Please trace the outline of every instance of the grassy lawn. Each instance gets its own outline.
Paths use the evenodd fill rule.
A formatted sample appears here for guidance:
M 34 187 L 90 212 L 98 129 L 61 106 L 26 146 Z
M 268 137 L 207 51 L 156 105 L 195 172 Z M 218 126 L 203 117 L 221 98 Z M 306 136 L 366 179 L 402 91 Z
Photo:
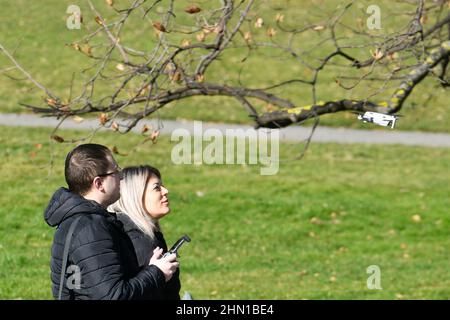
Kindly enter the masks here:
M 81 74 L 80 70 L 90 66 L 92 61 L 68 45 L 78 41 L 98 27 L 94 21 L 94 16 L 85 1 L 61 0 L 32 1 L 28 0 L 4 0 L 1 5 L 0 16 L 0 42 L 11 51 L 15 50 L 16 59 L 38 80 L 63 97 L 68 97 L 72 76 L 75 72 L 74 95 L 81 89 L 80 83 L 89 78 L 90 73 Z M 244 63 L 240 62 L 248 53 L 246 47 L 227 50 L 210 68 L 205 76 L 206 81 L 222 83 L 236 87 L 240 82 L 251 88 L 265 87 L 293 78 L 311 78 L 313 74 L 288 55 L 279 55 L 270 50 L 262 50 L 248 58 Z M 285 17 L 285 28 L 311 23 L 325 23 L 329 14 L 346 3 L 339 0 L 328 0 L 296 1 L 282 0 L 272 1 L 262 0 L 256 2 L 254 12 L 249 16 L 252 20 L 245 24 L 243 30 L 248 31 L 258 16 L 265 20 L 264 28 L 252 30 L 255 41 L 267 43 L 266 28 L 272 27 L 279 31 L 272 41 L 285 46 L 288 40 L 275 24 L 275 16 L 282 13 Z M 449 132 L 448 94 L 438 86 L 436 80 L 427 78 L 414 90 L 401 113 L 407 115 L 398 122 L 398 130 L 416 130 Z M 194 119 L 208 121 L 251 123 L 248 115 L 240 104 L 231 98 L 195 97 L 168 105 L 159 112 L 158 116 L 169 119 Z M 336 75 L 361 77 L 367 70 L 350 70 L 338 65 L 347 65 L 347 61 L 338 58 L 319 75 L 320 83 L 317 87 L 318 100 L 324 101 L 343 98 L 363 99 L 377 91 L 382 83 L 363 84 L 350 91 L 344 90 L 335 83 Z M 16 81 L 0 76 L 0 112 L 26 112 L 18 103 L 43 103 L 44 93 L 30 87 L 26 81 Z M 133 16 L 120 41 L 142 50 L 150 50 L 155 44 L 151 22 Z M 382 29 L 373 31 L 373 36 L 382 36 L 409 23 L 405 15 L 392 16 L 392 12 L 409 12 L 415 10 L 412 5 L 377 0 L 382 12 Z M 275 90 L 272 92 L 290 99 L 300 106 L 312 104 L 311 86 L 297 85 Z M 321 120 L 321 125 L 367 128 L 365 124 L 355 120 L 355 115 L 347 113 L 323 116 Z M 368 16 L 365 10 L 373 1 L 356 1 L 352 8 L 343 16 L 342 21 L 348 25 L 356 28 L 357 21 L 365 22 Z M 295 50 L 304 51 L 329 37 L 329 29 L 321 32 L 308 32 L 299 34 L 296 38 Z M 80 30 L 69 30 L 66 26 L 66 8 L 73 3 L 80 6 L 85 21 Z M 175 12 L 180 22 L 193 25 L 195 19 L 182 11 L 191 1 L 176 1 Z M 94 0 L 94 4 L 106 19 L 114 18 L 113 11 L 101 0 Z M 316 57 L 323 58 L 330 52 L 328 47 L 311 51 L 311 58 L 304 58 L 310 63 L 317 65 Z M 363 61 L 370 57 L 370 48 L 348 49 L 348 53 L 353 54 Z M 354 44 L 352 35 L 341 26 L 336 31 L 342 36 L 341 45 Z M 386 100 L 399 83 L 394 81 L 386 87 L 386 94 L 373 97 L 374 101 Z M 169 39 L 175 43 L 180 43 L 184 40 L 195 41 L 195 34 L 180 36 L 168 34 Z M 113 85 L 103 83 L 96 86 L 98 97 L 108 95 Z M 4 56 L 0 54 L 0 70 L 11 65 Z M 429 28 L 435 21 L 429 16 L 424 28 Z M 207 8 L 212 2 L 200 1 L 198 5 Z M 152 21 L 160 19 L 157 14 L 148 16 Z M 13 77 L 24 78 L 17 72 L 9 72 Z M 120 8 L 129 1 L 115 1 Z M 98 54 L 100 47 L 93 47 L 94 54 Z M 257 105 L 258 110 L 262 111 L 267 106 Z M 98 44 L 100 39 L 95 38 L 93 43 Z M 158 9 L 164 10 L 163 1 Z M 378 77 L 387 70 L 382 70 Z M 351 82 L 344 84 L 350 86 Z
M 302 147 L 298 144 L 282 144 L 280 148 L 281 160 L 279 172 L 273 176 L 261 176 L 258 165 L 173 165 L 170 159 L 171 149 L 176 143 L 164 136 L 155 144 L 138 144 L 143 138 L 133 133 L 125 136 L 110 132 L 96 134 L 93 141 L 117 148 L 123 155 L 115 156 L 121 166 L 148 163 L 160 168 L 164 181 L 170 192 L 172 213 L 161 222 L 169 245 L 186 232 L 193 240 L 181 249 L 182 291 L 189 291 L 198 299 L 450 299 L 450 276 L 448 255 L 450 219 L 448 214 L 449 202 L 448 192 L 450 149 L 388 146 L 313 144 L 302 161 L 292 161 Z M 64 185 L 63 162 L 66 154 L 74 145 L 53 143 L 48 140 L 50 129 L 30 129 L 1 127 L 0 150 L 0 299 L 51 299 L 49 272 L 50 249 L 54 231 L 43 221 L 43 212 L 52 193 L 60 186 Z M 367 277 L 366 268 L 377 264 L 381 270 L 381 290 L 369 290 L 366 286 Z M 81 136 L 77 131 L 62 131 L 64 138 Z

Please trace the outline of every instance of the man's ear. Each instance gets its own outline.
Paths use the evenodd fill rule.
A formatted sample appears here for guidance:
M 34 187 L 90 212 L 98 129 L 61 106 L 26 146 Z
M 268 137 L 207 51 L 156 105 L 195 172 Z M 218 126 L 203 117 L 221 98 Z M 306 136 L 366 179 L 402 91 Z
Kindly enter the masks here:
M 104 191 L 103 181 L 100 176 L 99 178 L 98 176 L 96 177 L 95 177 L 92 183 L 92 188 L 95 190 Z

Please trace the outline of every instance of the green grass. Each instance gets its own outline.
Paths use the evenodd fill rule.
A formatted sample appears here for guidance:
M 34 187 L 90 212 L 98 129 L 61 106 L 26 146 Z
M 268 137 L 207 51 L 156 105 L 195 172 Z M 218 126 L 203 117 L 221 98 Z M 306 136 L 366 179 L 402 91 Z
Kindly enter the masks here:
M 302 161 L 292 161 L 302 147 L 298 144 L 282 144 L 280 169 L 276 176 L 261 176 L 258 165 L 173 165 L 170 156 L 174 143 L 164 136 L 155 144 L 137 145 L 143 138 L 134 134 L 124 136 L 110 132 L 97 134 L 93 140 L 128 154 L 115 157 L 121 166 L 148 163 L 158 167 L 170 192 L 172 212 L 161 223 L 169 245 L 186 232 L 193 240 L 180 251 L 182 291 L 189 290 L 196 299 L 450 299 L 450 272 L 448 266 L 449 197 L 448 192 L 450 149 L 395 146 L 313 144 Z M 49 271 L 50 249 L 54 231 L 43 221 L 43 212 L 53 192 L 64 184 L 63 163 L 66 154 L 74 145 L 49 142 L 50 129 L 30 129 L 1 127 L 0 152 L 0 299 L 51 299 Z M 377 264 L 381 269 L 381 290 L 368 290 L 366 268 Z M 61 131 L 65 138 L 81 136 L 87 132 Z M 413 222 L 413 215 L 421 216 L 420 222 Z
M 81 81 L 88 79 L 89 73 L 81 75 L 80 70 L 92 65 L 92 60 L 66 45 L 81 39 L 96 28 L 94 17 L 85 1 L 79 3 L 84 19 L 81 31 L 66 29 L 66 9 L 74 1 L 66 0 L 47 0 L 43 1 L 19 0 L 4 0 L 0 13 L 0 42 L 11 51 L 16 48 L 15 55 L 19 62 L 38 80 L 63 97 L 68 96 L 72 76 L 75 72 L 74 93 L 79 93 Z M 217 62 L 213 63 L 205 76 L 207 81 L 223 83 L 232 86 L 239 86 L 239 81 L 251 88 L 269 86 L 288 79 L 312 77 L 312 73 L 288 55 L 277 55 L 271 50 L 262 50 L 248 58 L 245 63 L 240 62 L 247 54 L 247 49 L 238 48 L 226 51 Z M 289 28 L 310 23 L 324 23 L 329 14 L 345 4 L 339 0 L 290 1 L 286 0 L 271 1 L 257 1 L 250 16 L 252 20 L 244 24 L 243 31 L 252 30 L 255 41 L 267 42 L 266 28 L 273 27 L 279 31 L 272 41 L 285 45 L 288 40 L 275 25 L 275 16 L 279 13 L 285 16 L 284 26 Z M 445 90 L 437 86 L 436 79 L 427 78 L 413 92 L 405 104 L 401 113 L 407 115 L 398 122 L 398 130 L 416 130 L 449 132 L 450 115 L 447 111 L 448 100 Z M 195 97 L 168 105 L 159 112 L 158 116 L 170 119 L 194 119 L 208 121 L 251 123 L 247 113 L 235 99 L 216 97 Z M 381 83 L 364 84 L 350 91 L 343 90 L 335 82 L 336 75 L 361 76 L 368 70 L 349 70 L 336 65 L 328 65 L 320 75 L 320 84 L 317 88 L 318 100 L 324 101 L 343 98 L 362 99 L 377 91 Z M 18 103 L 31 103 L 42 105 L 45 95 L 25 81 L 16 81 L 0 76 L 0 112 L 27 112 Z M 144 50 L 150 50 L 155 42 L 150 22 L 137 16 L 132 16 L 121 40 L 125 44 Z M 382 13 L 382 31 L 373 31 L 373 35 L 384 35 L 408 24 L 408 17 L 404 15 L 390 15 L 394 12 L 414 12 L 414 6 L 386 1 L 377 1 Z M 272 92 L 289 98 L 300 106 L 311 104 L 312 100 L 311 87 L 296 84 Z M 355 115 L 347 113 L 323 116 L 321 120 L 321 125 L 367 128 L 365 124 L 355 120 Z M 343 18 L 344 23 L 356 28 L 358 21 L 364 25 L 368 16 L 364 10 L 373 2 L 365 0 L 356 2 Z M 321 32 L 308 32 L 297 34 L 294 49 L 304 50 L 329 37 L 329 30 Z M 192 1 L 176 1 L 175 11 L 179 24 L 194 25 L 195 19 L 182 11 Z M 94 5 L 110 21 L 114 17 L 113 12 L 102 0 L 94 0 Z M 355 39 L 343 27 L 337 27 L 337 33 L 342 36 L 341 45 L 354 43 Z M 348 49 L 348 53 L 353 54 L 362 60 L 370 57 L 370 48 L 358 49 Z M 166 36 L 175 43 L 180 43 L 184 39 L 195 41 L 195 34 L 182 36 L 172 33 Z M 329 51 L 329 47 L 314 50 L 308 63 L 318 64 L 314 57 L 324 57 Z M 96 87 L 98 97 L 108 94 L 113 85 L 99 83 Z M 374 101 L 386 100 L 398 81 L 387 86 L 386 94 L 373 97 Z M 253 29 L 253 23 L 257 16 L 265 19 L 264 29 Z M 0 71 L 11 64 L 0 54 Z M 425 27 L 429 28 L 434 22 L 434 17 L 429 17 Z M 212 2 L 200 1 L 199 5 L 204 8 L 210 6 Z M 156 14 L 150 14 L 149 18 L 153 21 L 162 19 Z M 13 77 L 24 78 L 19 72 L 9 72 Z M 338 64 L 348 64 L 338 57 L 334 62 Z M 128 1 L 116 1 L 120 9 Z M 99 54 L 102 48 L 94 47 L 94 54 Z M 266 106 L 259 104 L 257 110 L 262 111 Z M 130 91 L 134 88 L 138 84 L 131 82 Z M 95 38 L 93 43 L 98 44 L 101 39 Z M 161 10 L 166 4 L 160 3 Z M 348 87 L 352 82 L 344 82 Z

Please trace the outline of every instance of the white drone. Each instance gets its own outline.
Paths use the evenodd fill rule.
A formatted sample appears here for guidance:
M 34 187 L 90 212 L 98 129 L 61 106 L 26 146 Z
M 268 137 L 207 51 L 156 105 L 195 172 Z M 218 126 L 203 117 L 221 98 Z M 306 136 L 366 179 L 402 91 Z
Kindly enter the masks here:
M 382 126 L 390 126 L 392 130 L 395 126 L 396 121 L 399 116 L 397 115 L 390 115 L 381 113 L 373 112 L 369 112 L 369 111 L 362 114 L 358 113 L 358 117 L 357 118 L 362 121 L 367 123 L 368 122 L 376 124 Z

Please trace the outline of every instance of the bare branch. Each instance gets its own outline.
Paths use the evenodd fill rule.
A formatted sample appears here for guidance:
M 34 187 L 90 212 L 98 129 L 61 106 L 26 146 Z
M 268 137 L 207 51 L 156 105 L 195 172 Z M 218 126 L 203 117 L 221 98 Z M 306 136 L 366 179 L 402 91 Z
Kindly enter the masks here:
M 129 63 L 129 60 L 127 55 L 125 51 L 121 45 L 119 43 L 119 39 L 113 36 L 106 24 L 100 13 L 97 11 L 90 0 L 88 0 L 89 5 L 91 9 L 96 15 L 99 19 L 100 23 L 110 39 L 113 46 L 117 47 L 124 60 L 125 63 Z
M 41 84 L 30 75 L 17 61 L 4 47 L 0 42 L 0 49 L 16 67 L 18 69 L 36 86 L 40 89 L 45 92 L 47 96 L 55 100 L 59 100 L 56 95 L 55 95 L 47 88 Z
M 321 115 L 345 111 L 394 113 L 400 110 L 414 88 L 428 75 L 437 79 L 437 84 L 448 87 L 447 73 L 449 60 L 450 18 L 443 0 L 426 5 L 424 0 L 399 2 L 414 4 L 414 9 L 400 12 L 393 6 L 383 19 L 402 20 L 388 33 L 364 31 L 360 21 L 353 19 L 351 25 L 345 25 L 349 14 L 361 14 L 361 10 L 354 6 L 355 1 L 350 1 L 329 13 L 308 14 L 306 19 L 283 22 L 284 16 L 279 13 L 273 22 L 266 18 L 273 12 L 258 6 L 254 0 L 208 2 L 203 9 L 192 12 L 180 11 L 186 16 L 180 17 L 179 2 L 155 0 L 144 7 L 146 0 L 133 0 L 126 8 L 114 9 L 118 17 L 107 24 L 90 0 L 89 5 L 101 26 L 83 38 L 79 43 L 88 46 L 85 50 L 77 43 L 70 44 L 73 48 L 89 57 L 94 62 L 82 72 L 84 76 L 80 86 L 72 79 L 69 96 L 65 105 L 47 89 L 31 77 L 0 44 L 1 49 L 20 71 L 52 100 L 46 104 L 33 103 L 24 105 L 40 114 L 64 119 L 71 116 L 102 112 L 108 115 L 108 126 L 119 116 L 125 117 L 129 122 L 119 127 L 128 133 L 143 118 L 158 114 L 158 110 L 171 103 L 197 96 L 224 97 L 244 108 L 257 127 L 279 128 L 316 118 L 316 126 Z M 142 28 L 148 42 L 144 45 L 118 40 L 127 38 L 127 24 L 137 17 L 150 28 Z M 427 20 L 433 14 L 433 25 L 424 31 Z M 217 70 L 228 73 L 226 77 L 217 74 Z M 335 86 L 324 93 L 322 87 Z M 14 69 L 8 68 L 0 71 L 4 73 Z M 354 80 L 341 83 L 341 79 Z M 283 72 L 275 70 L 280 65 Z

